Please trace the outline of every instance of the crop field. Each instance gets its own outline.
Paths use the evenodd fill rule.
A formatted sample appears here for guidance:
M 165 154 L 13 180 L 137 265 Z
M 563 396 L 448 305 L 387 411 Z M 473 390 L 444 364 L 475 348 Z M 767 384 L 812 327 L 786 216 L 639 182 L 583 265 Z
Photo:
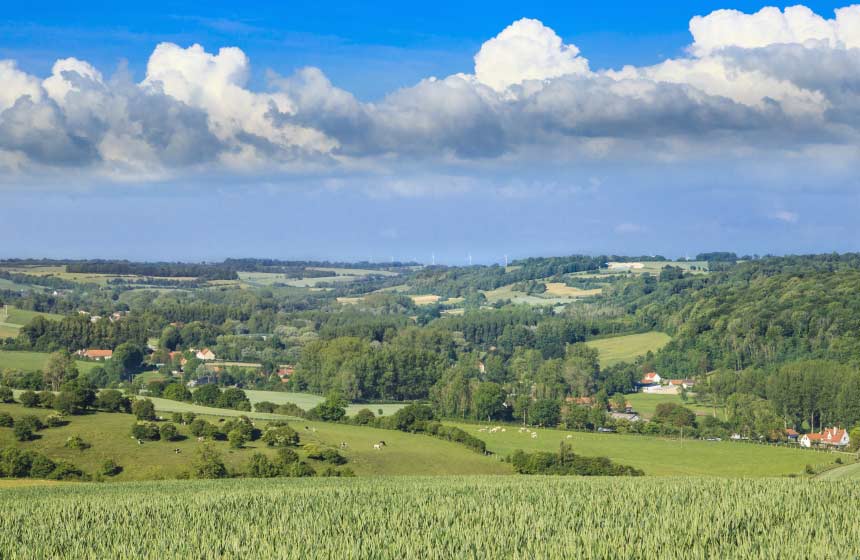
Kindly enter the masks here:
M 205 445 L 189 434 L 187 426 L 178 426 L 185 439 L 170 442 L 154 441 L 139 445 L 129 435 L 135 420 L 131 414 L 99 413 L 68 417 L 69 425 L 38 431 L 39 439 L 25 443 L 16 442 L 11 428 L 0 428 L 0 447 L 14 446 L 39 452 L 55 460 L 60 459 L 72 462 L 87 472 L 93 473 L 107 459 L 112 459 L 124 469 L 115 480 L 173 479 L 188 469 L 198 447 Z M 511 474 L 511 468 L 496 457 L 484 456 L 458 444 L 423 435 L 342 424 L 314 422 L 294 418 L 290 423 L 299 433 L 302 444 L 311 443 L 338 449 L 342 441 L 348 446 L 340 451 L 349 461 L 348 465 L 358 476 L 412 475 Z M 226 441 L 207 443 L 222 453 L 225 463 L 230 469 L 241 470 L 253 453 L 258 452 L 274 455 L 274 450 L 259 441 L 247 443 L 243 449 L 231 449 Z M 54 411 L 39 408 L 28 409 L 16 404 L 0 404 L 0 412 L 7 412 L 16 418 L 29 414 L 45 417 Z M 220 419 L 242 414 L 235 411 L 199 407 L 210 414 L 208 420 L 218 425 Z M 65 448 L 66 439 L 76 435 L 92 446 L 82 451 Z M 286 417 L 249 413 L 255 421 Z M 387 444 L 383 450 L 374 450 L 373 445 L 381 440 Z M 315 468 L 322 469 L 323 465 L 314 463 Z
M 630 558 L 634 559 L 745 558 L 801 559 L 850 557 L 860 541 L 860 524 L 856 523 L 855 505 L 860 498 L 860 484 L 834 484 L 826 481 L 670 479 L 645 483 L 638 479 L 485 477 L 430 478 L 412 477 L 373 479 L 303 479 L 158 482 L 18 488 L 0 491 L 0 558 L 74 558 L 161 559 L 184 558 L 344 558 L 414 559 L 480 558 Z
M 662 269 L 667 266 L 679 267 L 687 272 L 691 272 L 695 274 L 703 274 L 709 272 L 709 264 L 705 261 L 685 261 L 681 262 L 669 261 L 644 261 L 634 263 L 632 262 L 628 263 L 608 262 L 609 268 L 600 270 L 604 273 L 625 273 L 629 272 L 635 274 L 649 273 L 653 275 L 659 274 Z
M 549 282 L 545 284 L 546 286 L 546 294 L 556 297 L 561 297 L 578 298 L 598 295 L 603 291 L 599 288 L 586 290 L 575 287 L 572 287 L 560 282 Z
M 671 339 L 668 334 L 653 331 L 652 332 L 599 339 L 586 342 L 589 347 L 597 349 L 600 353 L 600 367 L 607 367 L 620 362 L 632 362 L 638 357 L 644 355 L 649 351 L 655 352 L 667 344 Z
M 48 353 L 20 351 L 6 351 L 0 350 L 0 372 L 4 369 L 14 369 L 24 371 L 38 371 L 44 368 L 50 356 Z M 84 372 L 100 366 L 98 362 L 81 361 L 79 360 L 75 362 L 79 372 Z
M 455 424 L 469 433 L 485 441 L 489 450 L 503 457 L 518 449 L 529 452 L 540 451 L 557 452 L 561 442 L 570 443 L 575 453 L 587 456 L 605 456 L 614 461 L 641 469 L 646 475 L 665 476 L 769 477 L 802 474 L 807 464 L 817 467 L 834 464 L 837 458 L 845 455 L 786 447 L 724 441 L 719 442 L 634 435 L 571 432 L 549 429 L 536 429 L 537 437 L 533 439 L 528 432 L 520 432 L 516 426 L 505 426 L 505 432 L 478 432 L 480 426 L 472 424 Z
M 145 278 L 144 276 L 134 275 L 101 274 L 95 273 L 72 273 L 66 272 L 66 266 L 24 266 L 20 267 L 4 267 L 3 270 L 19 274 L 26 274 L 36 276 L 51 276 L 62 279 L 80 283 L 97 284 L 101 286 L 107 286 L 109 281 L 117 278 L 129 280 L 137 280 Z M 171 280 L 194 280 L 194 277 L 172 277 Z

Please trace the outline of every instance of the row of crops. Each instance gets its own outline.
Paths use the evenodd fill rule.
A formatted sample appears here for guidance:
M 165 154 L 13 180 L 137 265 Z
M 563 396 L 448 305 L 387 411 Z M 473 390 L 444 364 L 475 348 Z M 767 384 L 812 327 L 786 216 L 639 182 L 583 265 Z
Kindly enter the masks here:
M 0 489 L 0 559 L 84 558 L 113 559 L 232 558 L 372 558 L 385 559 L 426 558 L 750 558 L 797 559 L 851 557 L 860 547 L 860 528 L 855 504 L 860 503 L 860 484 L 805 480 L 629 479 L 623 478 L 484 477 L 414 478 L 183 481 Z

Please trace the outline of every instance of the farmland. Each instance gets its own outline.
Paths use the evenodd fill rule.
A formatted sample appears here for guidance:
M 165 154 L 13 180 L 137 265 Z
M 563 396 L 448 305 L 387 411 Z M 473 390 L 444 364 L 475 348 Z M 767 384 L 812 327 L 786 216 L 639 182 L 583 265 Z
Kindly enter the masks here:
M 575 432 L 547 429 L 536 429 L 538 436 L 533 438 L 527 433 L 522 433 L 514 426 L 507 426 L 505 432 L 478 432 L 479 425 L 457 424 L 463 429 L 486 442 L 488 450 L 503 456 L 519 449 L 529 452 L 540 451 L 556 452 L 563 441 L 571 444 L 575 453 L 587 456 L 605 456 L 616 462 L 642 469 L 646 475 L 665 476 L 769 477 L 802 474 L 807 464 L 818 466 L 833 464 L 837 456 L 832 454 L 799 449 L 723 441 L 715 442 L 632 435 Z
M 11 337 L 17 336 L 19 329 L 37 316 L 42 316 L 48 319 L 58 320 L 63 317 L 59 315 L 19 309 L 13 306 L 6 308 L 0 307 L 0 338 Z
M 165 442 L 156 441 L 138 445 L 129 433 L 135 420 L 132 415 L 100 412 L 69 418 L 69 425 L 39 431 L 40 438 L 24 444 L 16 444 L 10 428 L 0 428 L 0 447 L 18 446 L 40 452 L 52 458 L 70 461 L 90 473 L 94 473 L 105 459 L 111 459 L 124 468 L 116 480 L 136 480 L 174 478 L 188 470 L 196 449 L 203 445 L 190 435 L 187 427 L 181 426 L 179 431 L 185 438 L 179 441 Z M 512 470 L 496 458 L 483 456 L 460 445 L 423 435 L 348 425 L 295 420 L 292 425 L 300 432 L 302 444 L 311 443 L 337 448 L 343 441 L 349 446 L 340 452 L 349 459 L 348 465 L 358 476 L 407 475 L 507 474 Z M 225 440 L 209 443 L 223 454 L 225 463 L 230 469 L 241 470 L 254 451 L 274 455 L 274 451 L 258 441 L 249 443 L 243 449 L 231 449 Z M 218 424 L 218 419 L 240 415 L 235 411 L 189 406 L 185 410 L 208 415 L 210 421 Z M 42 409 L 27 409 L 17 404 L 0 404 L 0 412 L 7 412 L 17 418 L 27 413 L 45 417 L 52 412 Z M 65 448 L 67 438 L 76 435 L 93 446 L 83 451 Z M 283 416 L 249 413 L 252 418 L 283 419 Z M 383 451 L 373 450 L 373 444 L 383 439 L 388 444 Z
M 0 556 L 7 558 L 290 558 L 557 558 L 569 555 L 591 558 L 843 558 L 860 538 L 860 528 L 852 512 L 860 494 L 860 486 L 813 481 L 759 480 L 670 479 L 643 484 L 637 479 L 483 477 L 444 478 L 309 479 L 206 481 L 54 486 L 10 489 L 0 493 Z
M 715 409 L 709 405 L 701 404 L 697 404 L 691 401 L 684 402 L 679 395 L 667 394 L 651 394 L 639 392 L 625 395 L 626 400 L 631 404 L 634 410 L 645 418 L 649 418 L 655 413 L 657 405 L 664 403 L 671 403 L 684 406 L 692 410 L 698 415 L 702 416 L 707 415 L 713 415 Z M 724 407 L 718 406 L 716 410 L 718 418 L 723 419 L 725 412 Z
M 48 353 L 20 351 L 10 351 L 0 350 L 0 372 L 4 369 L 13 369 L 23 371 L 38 371 L 44 368 L 50 356 Z M 87 371 L 99 366 L 99 363 L 79 360 L 75 362 L 78 370 L 82 372 Z
M 639 356 L 643 355 L 650 351 L 655 352 L 667 344 L 671 339 L 667 334 L 652 331 L 652 332 L 599 339 L 586 342 L 587 345 L 598 350 L 601 367 L 607 367 L 623 361 L 632 362 Z
M 539 306 L 552 305 L 565 305 L 586 297 L 595 296 L 601 294 L 601 289 L 595 289 L 585 290 L 567 285 L 559 282 L 546 282 L 546 293 L 531 295 L 513 289 L 513 285 L 508 285 L 484 292 L 487 301 L 491 303 L 503 300 L 510 300 L 514 303 Z
M 324 400 L 323 397 L 308 393 L 294 393 L 274 391 L 246 390 L 245 392 L 252 404 L 262 401 L 272 402 L 276 404 L 292 403 L 305 410 L 312 408 Z M 391 415 L 404 406 L 404 404 L 363 404 L 358 403 L 347 406 L 347 414 L 352 415 L 364 408 L 372 410 L 374 414 L 378 414 L 378 410 L 382 410 L 384 415 Z

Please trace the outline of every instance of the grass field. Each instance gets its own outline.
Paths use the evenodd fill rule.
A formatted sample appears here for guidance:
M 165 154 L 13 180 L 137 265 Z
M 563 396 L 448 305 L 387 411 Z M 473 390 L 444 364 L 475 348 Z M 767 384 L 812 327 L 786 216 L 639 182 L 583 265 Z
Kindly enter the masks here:
M 668 343 L 671 339 L 667 334 L 654 331 L 646 333 L 629 335 L 594 340 L 586 342 L 588 346 L 597 349 L 600 353 L 600 367 L 607 367 L 620 362 L 633 362 L 637 357 L 645 354 L 649 351 L 655 352 Z
M 682 405 L 692 410 L 698 415 L 702 416 L 714 414 L 714 409 L 710 406 L 695 403 L 689 400 L 686 402 L 682 401 L 679 395 L 667 395 L 640 393 L 626 394 L 626 398 L 630 403 L 636 412 L 645 417 L 649 418 L 655 413 L 657 405 L 661 403 L 670 403 Z M 719 418 L 724 420 L 724 407 L 717 407 L 716 412 Z
M 677 479 L 650 481 L 605 478 L 484 476 L 447 478 L 303 479 L 203 481 L 183 481 L 21 488 L 0 491 L 0 558 L 98 558 L 156 560 L 195 558 L 372 558 L 381 560 L 442 559 L 456 558 L 721 559 L 758 558 L 796 560 L 852 557 L 860 538 L 855 512 L 860 495 L 859 485 L 833 484 L 825 481 Z
M 17 351 L 6 351 L 0 350 L 0 372 L 4 369 L 14 369 L 24 371 L 38 371 L 44 368 L 50 356 L 48 353 Z M 82 361 L 78 360 L 76 363 L 79 372 L 85 372 L 101 365 L 97 362 Z
M 293 403 L 305 410 L 312 408 L 324 400 L 322 396 L 306 393 L 295 393 L 272 391 L 244 390 L 252 404 L 262 401 L 272 402 L 278 404 Z M 347 408 L 347 414 L 353 415 L 359 410 L 367 408 L 374 412 L 377 416 L 379 408 L 383 410 L 383 415 L 391 415 L 404 406 L 404 404 L 362 404 L 350 404 Z
M 37 316 L 42 316 L 48 319 L 55 320 L 63 319 L 61 315 L 51 314 L 19 309 L 13 306 L 6 308 L 0 307 L 0 338 L 16 337 L 21 327 L 25 325 Z
M 521 433 L 516 426 L 506 426 L 506 432 L 478 432 L 479 426 L 462 423 L 461 428 L 486 442 L 488 450 L 503 456 L 507 455 L 518 449 L 529 451 L 557 451 L 561 441 L 570 443 L 575 453 L 588 456 L 605 456 L 617 462 L 642 469 L 647 475 L 672 476 L 767 477 L 802 474 L 806 465 L 825 465 L 834 463 L 838 455 L 793 448 L 730 442 L 710 442 L 699 440 L 685 440 L 634 435 L 604 434 L 543 429 L 537 429 L 538 437 L 533 439 L 528 433 Z
M 17 446 L 41 452 L 53 459 L 69 460 L 88 472 L 94 472 L 105 459 L 111 458 L 124 468 L 116 480 L 134 480 L 174 478 L 188 468 L 196 450 L 201 444 L 193 437 L 174 442 L 149 442 L 139 445 L 130 436 L 131 427 L 135 422 L 134 416 L 126 414 L 96 413 L 71 417 L 67 426 L 39 431 L 40 439 L 25 443 L 15 442 L 10 428 L 0 428 L 0 447 Z M 474 474 L 503 474 L 511 472 L 510 467 L 493 457 L 483 456 L 460 445 L 421 435 L 356 426 L 295 420 L 290 423 L 299 432 L 302 443 L 315 443 L 336 448 L 344 441 L 349 446 L 341 452 L 349 459 L 348 465 L 359 475 L 399 475 L 416 474 L 439 475 Z M 221 452 L 228 467 L 242 469 L 253 452 L 275 453 L 261 442 L 251 442 L 244 449 L 232 450 L 226 441 L 211 444 Z M 54 411 L 39 409 L 28 409 L 16 404 L 0 404 L 0 411 L 8 412 L 17 418 L 25 414 L 34 414 L 44 417 Z M 85 451 L 64 448 L 67 437 L 78 435 L 93 446 Z M 218 419 L 238 415 L 235 411 L 208 409 L 203 412 L 214 413 L 209 420 L 218 424 Z M 373 449 L 373 444 L 383 439 L 388 445 L 381 451 Z M 180 432 L 188 437 L 187 428 L 180 425 Z M 284 418 L 267 414 L 271 418 Z
M 860 479 L 860 463 L 855 463 L 853 464 L 847 465 L 826 471 L 816 476 L 817 479 L 832 480 L 853 480 Z

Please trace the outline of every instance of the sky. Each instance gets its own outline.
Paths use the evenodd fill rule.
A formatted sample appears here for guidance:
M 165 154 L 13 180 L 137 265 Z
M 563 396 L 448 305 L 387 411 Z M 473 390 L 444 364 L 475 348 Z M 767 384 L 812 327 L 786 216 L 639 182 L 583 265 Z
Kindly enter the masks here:
M 576 253 L 685 256 L 715 250 L 772 254 L 860 250 L 858 175 L 860 160 L 860 4 L 808 1 L 804 5 L 705 1 L 677 3 L 607 2 L 281 2 L 277 3 L 153 2 L 46 2 L 4 6 L 0 27 L 0 257 L 113 258 L 196 261 L 240 257 L 464 263 L 491 263 L 519 257 Z

